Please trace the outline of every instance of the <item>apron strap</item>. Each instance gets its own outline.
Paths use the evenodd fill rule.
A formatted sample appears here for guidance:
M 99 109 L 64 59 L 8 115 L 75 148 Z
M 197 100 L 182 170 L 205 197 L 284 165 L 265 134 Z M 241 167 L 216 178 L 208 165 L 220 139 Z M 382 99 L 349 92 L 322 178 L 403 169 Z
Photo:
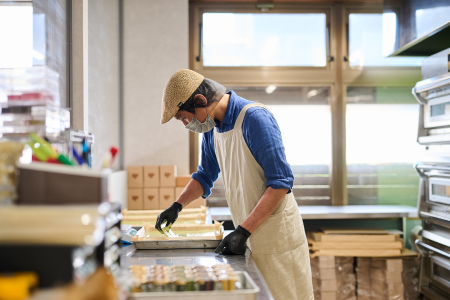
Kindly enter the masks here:
M 261 107 L 265 109 L 271 113 L 273 116 L 273 113 L 264 105 L 260 103 L 252 103 L 243 107 L 238 116 L 235 123 L 234 128 L 242 128 L 242 126 L 243 120 L 248 109 L 254 107 Z

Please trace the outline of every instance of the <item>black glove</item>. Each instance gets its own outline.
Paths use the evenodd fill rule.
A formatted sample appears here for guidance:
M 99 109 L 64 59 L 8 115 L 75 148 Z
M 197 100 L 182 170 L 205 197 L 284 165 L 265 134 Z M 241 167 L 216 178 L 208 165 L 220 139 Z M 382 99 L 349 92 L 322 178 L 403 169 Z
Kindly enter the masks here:
M 158 215 L 157 221 L 155 225 L 155 228 L 162 233 L 163 233 L 161 226 L 164 222 L 166 222 L 166 226 L 170 226 L 177 220 L 179 212 L 182 210 L 182 206 L 179 202 L 174 202 L 171 206 Z
M 250 237 L 251 233 L 239 225 L 236 230 L 235 230 L 226 236 L 215 250 L 215 253 L 230 254 L 236 254 L 241 255 L 245 254 L 246 248 L 245 244 L 248 238 Z

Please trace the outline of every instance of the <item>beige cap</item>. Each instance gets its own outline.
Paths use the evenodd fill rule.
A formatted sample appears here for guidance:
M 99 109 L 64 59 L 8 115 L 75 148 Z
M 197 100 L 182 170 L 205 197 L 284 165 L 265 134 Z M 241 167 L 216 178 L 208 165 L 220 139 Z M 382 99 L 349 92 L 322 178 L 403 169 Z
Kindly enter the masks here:
M 200 85 L 205 77 L 198 73 L 188 69 L 182 69 L 173 74 L 166 84 L 163 94 L 161 116 L 161 125 L 167 122 L 174 117 L 174 116 L 178 111 L 181 105 L 185 103 Z

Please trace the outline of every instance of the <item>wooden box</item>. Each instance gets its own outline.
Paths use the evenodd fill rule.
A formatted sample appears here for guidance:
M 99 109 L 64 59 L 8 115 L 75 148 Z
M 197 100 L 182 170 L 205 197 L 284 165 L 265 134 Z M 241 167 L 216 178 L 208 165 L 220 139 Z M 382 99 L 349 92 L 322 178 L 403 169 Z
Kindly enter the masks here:
M 143 173 L 143 167 L 141 166 L 130 166 L 127 173 L 128 179 L 128 188 L 141 188 L 144 186 Z
M 128 189 L 128 210 L 142 210 L 143 208 L 143 189 L 139 188 L 135 188 L 133 189 Z

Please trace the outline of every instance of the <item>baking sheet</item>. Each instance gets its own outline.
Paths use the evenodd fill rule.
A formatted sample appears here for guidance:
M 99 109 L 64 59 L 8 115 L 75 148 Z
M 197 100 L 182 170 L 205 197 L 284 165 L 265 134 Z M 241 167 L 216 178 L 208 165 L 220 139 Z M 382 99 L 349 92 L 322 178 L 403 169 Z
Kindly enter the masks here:
M 248 274 L 247 272 L 235 271 L 235 273 L 238 277 L 244 289 L 240 289 L 231 291 L 195 291 L 173 292 L 162 292 L 140 293 L 132 293 L 130 299 L 133 300 L 142 300 L 163 299 L 167 300 L 172 299 L 195 300 L 207 299 L 224 300 L 256 300 L 256 295 L 260 290 L 259 288 Z
M 219 244 L 222 240 L 214 240 L 174 240 L 173 241 L 169 240 L 149 241 L 134 241 L 135 248 L 143 250 L 152 250 L 175 249 L 215 249 Z

